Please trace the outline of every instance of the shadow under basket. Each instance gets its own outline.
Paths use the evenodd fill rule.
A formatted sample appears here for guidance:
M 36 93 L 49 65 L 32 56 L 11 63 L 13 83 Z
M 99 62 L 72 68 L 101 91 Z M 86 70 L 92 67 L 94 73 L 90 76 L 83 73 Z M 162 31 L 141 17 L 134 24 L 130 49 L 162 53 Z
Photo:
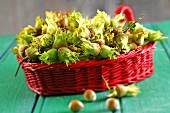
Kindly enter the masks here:
M 64 63 L 52 64 L 51 65 L 45 64 L 35 63 L 23 62 L 21 66 L 25 74 L 27 84 L 30 89 L 40 95 L 52 95 L 71 94 L 75 94 L 82 93 L 87 89 L 91 89 L 95 91 L 102 91 L 107 90 L 107 87 L 106 87 L 104 82 L 102 76 L 105 78 L 108 83 L 110 87 L 112 87 L 118 84 L 121 84 L 126 85 L 134 83 L 139 82 L 152 75 L 154 71 L 154 64 L 153 62 L 154 50 L 156 46 L 156 42 L 153 42 L 130 52 L 126 54 L 122 54 L 116 57 L 118 58 L 114 60 L 106 59 L 99 60 L 81 61 L 76 63 L 72 63 L 67 67 Z M 23 59 L 21 57 L 17 57 L 17 58 L 19 62 Z

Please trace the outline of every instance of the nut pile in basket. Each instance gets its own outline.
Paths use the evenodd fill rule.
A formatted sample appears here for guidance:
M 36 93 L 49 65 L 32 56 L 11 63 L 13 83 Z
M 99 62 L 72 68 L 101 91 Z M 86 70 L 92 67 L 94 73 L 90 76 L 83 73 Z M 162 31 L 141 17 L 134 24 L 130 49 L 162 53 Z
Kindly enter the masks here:
M 142 25 L 137 22 L 130 22 L 125 26 L 126 20 L 124 14 L 119 14 L 112 18 L 104 12 L 98 10 L 96 15 L 92 18 L 84 17 L 80 13 L 75 11 L 66 13 L 46 11 L 46 19 L 37 16 L 35 20 L 35 26 L 28 25 L 27 27 L 23 28 L 20 32 L 16 37 L 18 42 L 17 46 L 12 49 L 15 54 L 22 57 L 26 61 L 31 62 L 48 63 L 46 64 L 59 63 L 64 63 L 68 65 L 72 62 L 76 62 L 84 60 L 100 59 L 105 58 L 116 59 L 116 56 L 134 50 L 151 42 L 158 40 L 164 40 L 165 38 L 160 31 L 154 31 L 146 28 Z

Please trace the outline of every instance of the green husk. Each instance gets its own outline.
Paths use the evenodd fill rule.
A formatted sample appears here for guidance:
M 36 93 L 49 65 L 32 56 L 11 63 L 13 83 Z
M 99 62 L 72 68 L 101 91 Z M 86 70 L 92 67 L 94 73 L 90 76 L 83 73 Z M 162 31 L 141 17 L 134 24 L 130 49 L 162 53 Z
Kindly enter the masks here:
M 58 60 L 58 53 L 56 49 L 51 49 L 46 52 L 42 53 L 40 57 L 39 58 L 43 63 L 52 64 L 52 63 L 56 63 Z
M 43 25 L 46 23 L 45 19 L 44 19 L 39 16 L 37 16 L 35 20 L 35 29 L 37 30 L 41 30 Z
M 25 51 L 28 47 L 28 45 L 23 44 L 19 44 L 21 45 L 18 45 L 18 47 L 14 48 L 18 50 L 18 52 L 17 52 L 19 56 L 26 57 L 25 52 Z
M 52 36 L 48 34 L 43 34 L 43 36 L 42 34 L 40 38 L 41 46 L 47 48 L 52 46 L 54 41 L 54 40 L 53 36 Z
M 40 53 L 39 53 L 37 48 L 31 46 L 29 47 L 25 50 L 25 54 L 27 58 L 28 57 L 29 60 L 33 61 L 33 62 L 38 60 L 38 57 Z
M 68 46 L 67 43 L 66 38 L 67 40 L 67 36 L 66 32 L 62 32 L 59 34 L 55 34 L 55 38 L 53 44 L 53 48 L 57 49 L 61 47 L 67 47 Z
M 79 53 L 73 52 L 68 48 L 66 47 L 60 47 L 58 50 L 58 57 L 59 61 L 64 63 L 68 66 L 71 62 L 77 63 L 75 62 L 79 61 L 79 57 L 78 59 L 79 55 Z
M 102 75 L 102 77 L 104 82 L 109 91 L 109 94 L 106 95 L 106 97 L 120 97 L 118 98 L 123 97 L 129 95 L 133 96 L 137 96 L 140 92 L 139 87 L 134 84 L 136 83 L 131 84 L 127 86 L 126 86 L 119 84 L 114 87 L 111 89 L 108 83 Z
M 108 58 L 109 57 L 111 59 L 116 59 L 116 54 L 115 56 L 116 49 L 114 48 L 112 48 L 106 45 L 102 45 L 101 48 L 100 56 L 103 58 Z
M 83 43 L 81 45 L 82 50 L 84 51 L 84 55 L 91 55 L 96 56 L 100 53 L 101 49 L 99 44 L 97 43 L 91 43 L 90 41 L 84 40 L 83 39 Z
M 68 17 L 68 30 L 72 32 L 73 32 L 75 28 L 77 28 L 79 24 L 78 23 L 78 19 L 79 21 L 82 17 L 81 13 L 73 11 L 73 12 L 70 13 Z
M 129 22 L 125 28 L 125 15 L 121 14 L 116 15 L 114 18 L 107 14 L 103 11 L 98 10 L 96 15 L 89 19 L 87 16 L 84 18 L 81 13 L 76 11 L 63 13 L 62 12 L 56 13 L 58 12 L 46 11 L 45 14 L 46 18 L 42 18 L 39 16 L 36 17 L 34 27 L 29 25 L 21 29 L 20 33 L 16 36 L 18 44 L 12 49 L 11 49 L 13 53 L 27 59 L 27 61 L 45 63 L 49 64 L 54 63 L 66 63 L 67 67 L 72 62 L 76 63 L 76 62 L 84 60 L 101 59 L 108 58 L 112 59 L 116 59 L 116 55 L 121 55 L 119 54 L 127 53 L 132 50 L 134 50 L 151 42 L 156 41 L 161 41 L 166 39 L 160 31 L 156 31 L 146 28 L 142 25 L 138 23 L 144 16 L 143 14 L 137 21 L 133 22 Z M 53 54 L 49 51 L 57 51 L 57 59 L 56 57 L 56 52 Z M 55 56 L 49 56 L 49 54 L 55 55 Z

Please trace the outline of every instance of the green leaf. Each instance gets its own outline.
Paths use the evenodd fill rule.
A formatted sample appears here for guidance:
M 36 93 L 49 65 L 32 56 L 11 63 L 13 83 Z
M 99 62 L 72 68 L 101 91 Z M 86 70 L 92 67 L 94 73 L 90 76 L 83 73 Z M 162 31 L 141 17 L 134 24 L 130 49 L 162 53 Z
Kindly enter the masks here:
M 128 22 L 128 23 L 127 27 L 131 30 L 133 30 L 136 26 L 137 25 L 133 22 L 132 21 Z

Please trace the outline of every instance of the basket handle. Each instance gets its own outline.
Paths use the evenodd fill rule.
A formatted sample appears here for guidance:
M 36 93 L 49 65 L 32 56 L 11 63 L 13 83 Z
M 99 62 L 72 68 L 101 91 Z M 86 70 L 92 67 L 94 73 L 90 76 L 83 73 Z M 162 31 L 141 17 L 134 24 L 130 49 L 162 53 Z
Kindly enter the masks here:
M 114 16 L 121 13 L 125 14 L 126 20 L 126 22 L 133 21 L 135 21 L 134 16 L 134 14 L 131 8 L 129 7 L 131 6 L 126 5 L 122 4 L 124 5 L 120 5 L 115 11 L 113 16 Z

